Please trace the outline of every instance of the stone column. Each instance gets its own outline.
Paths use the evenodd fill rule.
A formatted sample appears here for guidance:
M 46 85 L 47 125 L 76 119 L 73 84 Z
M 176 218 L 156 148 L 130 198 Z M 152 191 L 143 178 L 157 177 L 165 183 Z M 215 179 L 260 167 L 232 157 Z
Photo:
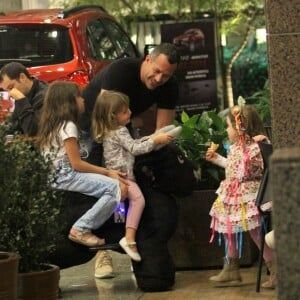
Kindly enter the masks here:
M 273 214 L 275 233 L 275 242 L 277 267 L 278 289 L 278 299 L 283 300 L 300 300 L 300 210 L 300 148 L 286 148 L 276 150 L 271 159 L 271 182 L 274 199 L 274 207 Z
M 272 190 L 274 207 L 273 211 L 275 235 L 278 285 L 278 299 L 295 300 L 300 298 L 300 243 L 300 148 L 300 58 L 300 0 L 265 0 L 265 7 L 267 27 L 267 35 L 269 66 L 269 76 L 271 96 L 272 122 L 272 132 L 274 152 L 271 157 L 270 172 L 270 182 Z

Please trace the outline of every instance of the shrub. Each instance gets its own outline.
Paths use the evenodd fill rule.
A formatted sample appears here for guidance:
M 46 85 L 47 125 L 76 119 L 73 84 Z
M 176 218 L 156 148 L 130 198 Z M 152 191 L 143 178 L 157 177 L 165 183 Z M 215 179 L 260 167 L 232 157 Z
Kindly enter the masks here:
M 13 142 L 6 144 L 5 139 L 7 128 L 3 123 L 0 127 L 0 150 L 1 154 L 0 167 L 0 226 L 1 230 L 0 241 L 0 250 L 18 253 L 20 257 L 19 272 L 26 272 L 34 270 L 40 270 L 40 263 L 47 263 L 46 258 L 55 248 L 56 241 L 61 231 L 59 227 L 62 226 L 58 219 L 60 210 L 61 197 L 61 193 L 50 188 L 51 172 L 51 163 L 42 156 L 32 140 L 27 139 L 20 135 L 15 134 Z

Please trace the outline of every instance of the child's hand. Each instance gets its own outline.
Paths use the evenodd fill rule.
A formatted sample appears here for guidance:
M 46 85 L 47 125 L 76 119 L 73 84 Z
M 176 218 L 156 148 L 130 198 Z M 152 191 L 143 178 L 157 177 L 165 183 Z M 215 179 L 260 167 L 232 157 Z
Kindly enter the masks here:
M 112 170 L 108 170 L 107 176 L 118 180 L 123 183 L 127 185 L 128 185 L 126 174 L 127 173 L 119 172 L 121 171 Z
M 211 146 L 208 149 L 206 153 L 206 160 L 212 162 L 217 158 L 217 156 L 216 152 L 219 147 L 219 144 L 215 144 L 214 142 L 211 142 Z
M 215 151 L 212 147 L 210 147 L 207 149 L 206 156 L 207 157 L 205 157 L 207 161 L 214 162 L 216 160 L 217 156 L 216 152 Z
M 161 133 L 151 136 L 151 138 L 154 142 L 156 144 L 168 144 L 172 142 L 173 141 L 173 137 L 170 135 L 166 133 Z
M 253 139 L 257 144 L 257 142 L 266 141 L 270 141 L 267 139 L 269 138 L 264 135 L 257 135 L 253 137 Z

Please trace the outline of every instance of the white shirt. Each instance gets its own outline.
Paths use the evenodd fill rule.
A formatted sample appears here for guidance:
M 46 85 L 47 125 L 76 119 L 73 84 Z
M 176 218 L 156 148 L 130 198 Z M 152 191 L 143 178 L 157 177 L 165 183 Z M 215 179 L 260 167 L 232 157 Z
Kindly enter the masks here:
M 70 166 L 70 164 L 66 151 L 64 144 L 64 140 L 65 140 L 69 138 L 74 137 L 78 140 L 78 131 L 77 127 L 74 122 L 68 121 L 63 124 L 58 132 L 57 139 L 55 136 L 52 140 L 48 147 L 43 148 L 43 155 L 46 157 L 50 157 L 48 156 L 49 154 L 53 162 L 55 169 L 57 169 L 67 165 Z

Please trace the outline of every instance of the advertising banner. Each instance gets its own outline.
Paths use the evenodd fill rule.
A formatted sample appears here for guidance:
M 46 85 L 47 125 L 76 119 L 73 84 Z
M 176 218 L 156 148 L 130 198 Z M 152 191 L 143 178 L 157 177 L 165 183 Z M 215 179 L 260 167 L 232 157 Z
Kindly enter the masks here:
M 179 84 L 179 102 L 177 106 L 177 115 L 184 111 L 191 115 L 200 113 L 205 110 L 210 110 L 217 107 L 216 65 L 215 50 L 214 20 L 210 19 L 206 19 L 193 22 L 166 24 L 161 25 L 161 41 L 172 43 L 179 49 L 181 60 L 177 73 Z

